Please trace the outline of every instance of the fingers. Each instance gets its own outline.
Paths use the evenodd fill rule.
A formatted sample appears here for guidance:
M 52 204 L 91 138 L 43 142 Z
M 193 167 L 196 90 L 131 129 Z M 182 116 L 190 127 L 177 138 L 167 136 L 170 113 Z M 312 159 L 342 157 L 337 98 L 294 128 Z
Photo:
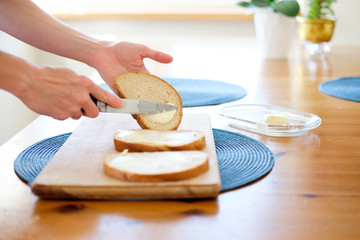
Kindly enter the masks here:
M 63 120 L 70 118 L 75 119 L 79 119 L 83 116 L 85 116 L 93 118 L 99 116 L 99 109 L 90 98 L 90 94 L 99 100 L 112 106 L 117 108 L 123 106 L 121 99 L 117 96 L 108 92 L 104 89 L 96 85 L 92 80 L 87 77 L 79 75 L 72 71 L 65 68 L 43 67 L 34 67 L 29 75 L 30 77 L 29 83 L 32 83 L 19 97 L 30 109 L 37 113 L 53 117 L 54 119 Z
M 113 107 L 118 108 L 122 107 L 123 103 L 121 99 L 117 96 L 111 93 L 100 87 L 92 82 L 85 88 L 88 88 L 88 91 L 84 91 L 82 95 L 77 97 L 77 103 L 74 103 L 74 106 L 72 106 L 72 110 L 69 109 L 70 113 L 70 117 L 75 120 L 77 120 L 84 116 L 91 118 L 96 118 L 99 114 L 99 109 L 96 105 L 92 100 L 90 96 L 91 95 L 99 101 L 103 102 Z
M 83 114 L 83 111 L 79 112 L 81 113 L 76 114 L 71 117 L 72 119 L 77 120 L 81 118 Z
M 90 92 L 95 98 L 102 102 L 106 103 L 111 106 L 115 108 L 119 108 L 123 106 L 123 103 L 121 99 L 117 96 L 96 85 L 94 85 L 94 87 Z
M 77 91 L 76 96 L 74 96 L 73 101 L 66 109 L 67 113 L 67 117 L 66 118 L 70 117 L 75 120 L 77 120 L 84 116 L 91 118 L 96 118 L 99 114 L 99 109 L 93 101 L 90 95 L 91 95 L 99 101 L 103 102 L 113 107 L 118 108 L 122 107 L 123 103 L 121 99 L 117 96 L 109 92 L 95 84 L 89 79 L 89 81 L 84 81 L 88 79 L 82 76 L 84 83 L 80 85 L 84 88 L 80 91 Z
M 94 84 L 91 88 L 89 92 L 89 98 L 87 102 L 83 105 L 83 115 L 89 117 L 97 117 L 99 113 L 99 109 L 98 108 L 90 98 L 90 94 L 94 97 L 99 101 L 103 102 L 115 108 L 120 108 L 124 105 L 121 99 L 113 94 L 110 93 L 104 89 Z
M 158 51 L 152 49 L 147 47 L 145 47 L 145 49 L 143 51 L 143 57 L 145 58 L 149 58 L 155 61 L 162 63 L 169 63 L 173 61 L 173 57 L 168 54 Z

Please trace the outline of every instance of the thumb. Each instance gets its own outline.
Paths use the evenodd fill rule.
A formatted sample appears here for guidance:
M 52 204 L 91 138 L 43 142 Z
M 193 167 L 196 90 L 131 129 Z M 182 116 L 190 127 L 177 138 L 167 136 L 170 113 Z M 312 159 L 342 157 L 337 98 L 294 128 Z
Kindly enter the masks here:
M 147 52 L 146 50 L 142 58 L 149 58 L 155 61 L 162 63 L 171 63 L 173 61 L 173 57 L 168 54 L 148 48 L 147 47 Z

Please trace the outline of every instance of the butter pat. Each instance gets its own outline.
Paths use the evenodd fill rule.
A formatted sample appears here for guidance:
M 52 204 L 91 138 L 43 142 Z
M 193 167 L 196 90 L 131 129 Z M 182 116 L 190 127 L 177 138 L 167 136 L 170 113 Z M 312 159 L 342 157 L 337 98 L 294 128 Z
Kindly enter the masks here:
M 267 124 L 274 125 L 288 125 L 290 124 L 288 119 L 287 116 L 283 115 L 269 115 L 265 116 L 265 121 Z

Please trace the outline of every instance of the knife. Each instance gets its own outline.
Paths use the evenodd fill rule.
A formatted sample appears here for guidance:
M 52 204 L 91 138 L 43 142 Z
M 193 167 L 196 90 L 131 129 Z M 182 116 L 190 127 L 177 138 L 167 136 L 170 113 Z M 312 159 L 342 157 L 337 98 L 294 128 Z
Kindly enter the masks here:
M 99 101 L 94 97 L 90 95 L 90 96 L 92 100 L 97 106 L 99 108 L 100 112 L 113 113 L 117 113 L 140 114 L 155 114 L 168 111 L 176 110 L 177 106 L 169 104 L 156 102 L 139 100 L 131 99 L 121 99 L 124 103 L 123 107 L 119 108 L 114 108 L 105 103 Z

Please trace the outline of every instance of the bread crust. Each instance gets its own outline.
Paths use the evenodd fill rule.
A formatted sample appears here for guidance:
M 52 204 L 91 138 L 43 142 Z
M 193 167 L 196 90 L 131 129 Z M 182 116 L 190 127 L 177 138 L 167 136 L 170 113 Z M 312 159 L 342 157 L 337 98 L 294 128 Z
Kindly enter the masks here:
M 165 103 L 170 103 L 167 98 L 163 88 L 165 88 L 169 98 L 171 94 L 171 96 L 176 100 L 176 105 L 178 108 L 173 119 L 168 123 L 161 124 L 161 123 L 155 125 L 155 124 L 146 117 L 146 115 L 139 115 L 133 114 L 132 116 L 137 122 L 142 129 L 174 130 L 178 128 L 181 122 L 183 114 L 182 111 L 182 101 L 180 96 L 175 88 L 174 88 L 164 80 L 156 76 L 149 74 L 145 73 L 134 72 L 130 72 L 119 75 L 115 80 L 115 85 L 119 93 L 119 96 L 123 98 L 128 98 L 142 100 L 153 101 Z M 153 81 L 152 92 L 148 91 L 149 90 L 142 88 L 145 86 L 139 80 L 144 81 Z M 130 81 L 126 78 L 133 78 L 135 82 L 131 86 L 131 90 L 124 86 L 128 84 L 123 82 Z
M 103 162 L 104 171 L 107 175 L 124 181 L 145 182 L 154 182 L 175 181 L 179 181 L 188 179 L 193 178 L 200 175 L 200 174 L 204 173 L 209 170 L 209 165 L 208 158 L 201 164 L 193 168 L 186 170 L 175 172 L 170 173 L 150 174 L 141 174 L 129 172 L 114 168 L 108 165 L 106 156 Z
M 144 152 L 167 151 L 171 151 L 194 150 L 201 150 L 205 148 L 206 144 L 205 136 L 202 132 L 195 130 L 173 130 L 169 131 L 159 130 L 158 131 L 154 130 L 131 130 L 140 134 L 144 131 L 155 131 L 160 133 L 169 134 L 180 134 L 183 132 L 196 134 L 197 138 L 193 141 L 178 145 L 174 145 L 163 143 L 160 144 L 155 142 L 151 143 L 137 142 L 131 141 L 118 137 L 116 133 L 114 136 L 114 143 L 115 149 L 121 152 L 127 149 L 130 152 Z

